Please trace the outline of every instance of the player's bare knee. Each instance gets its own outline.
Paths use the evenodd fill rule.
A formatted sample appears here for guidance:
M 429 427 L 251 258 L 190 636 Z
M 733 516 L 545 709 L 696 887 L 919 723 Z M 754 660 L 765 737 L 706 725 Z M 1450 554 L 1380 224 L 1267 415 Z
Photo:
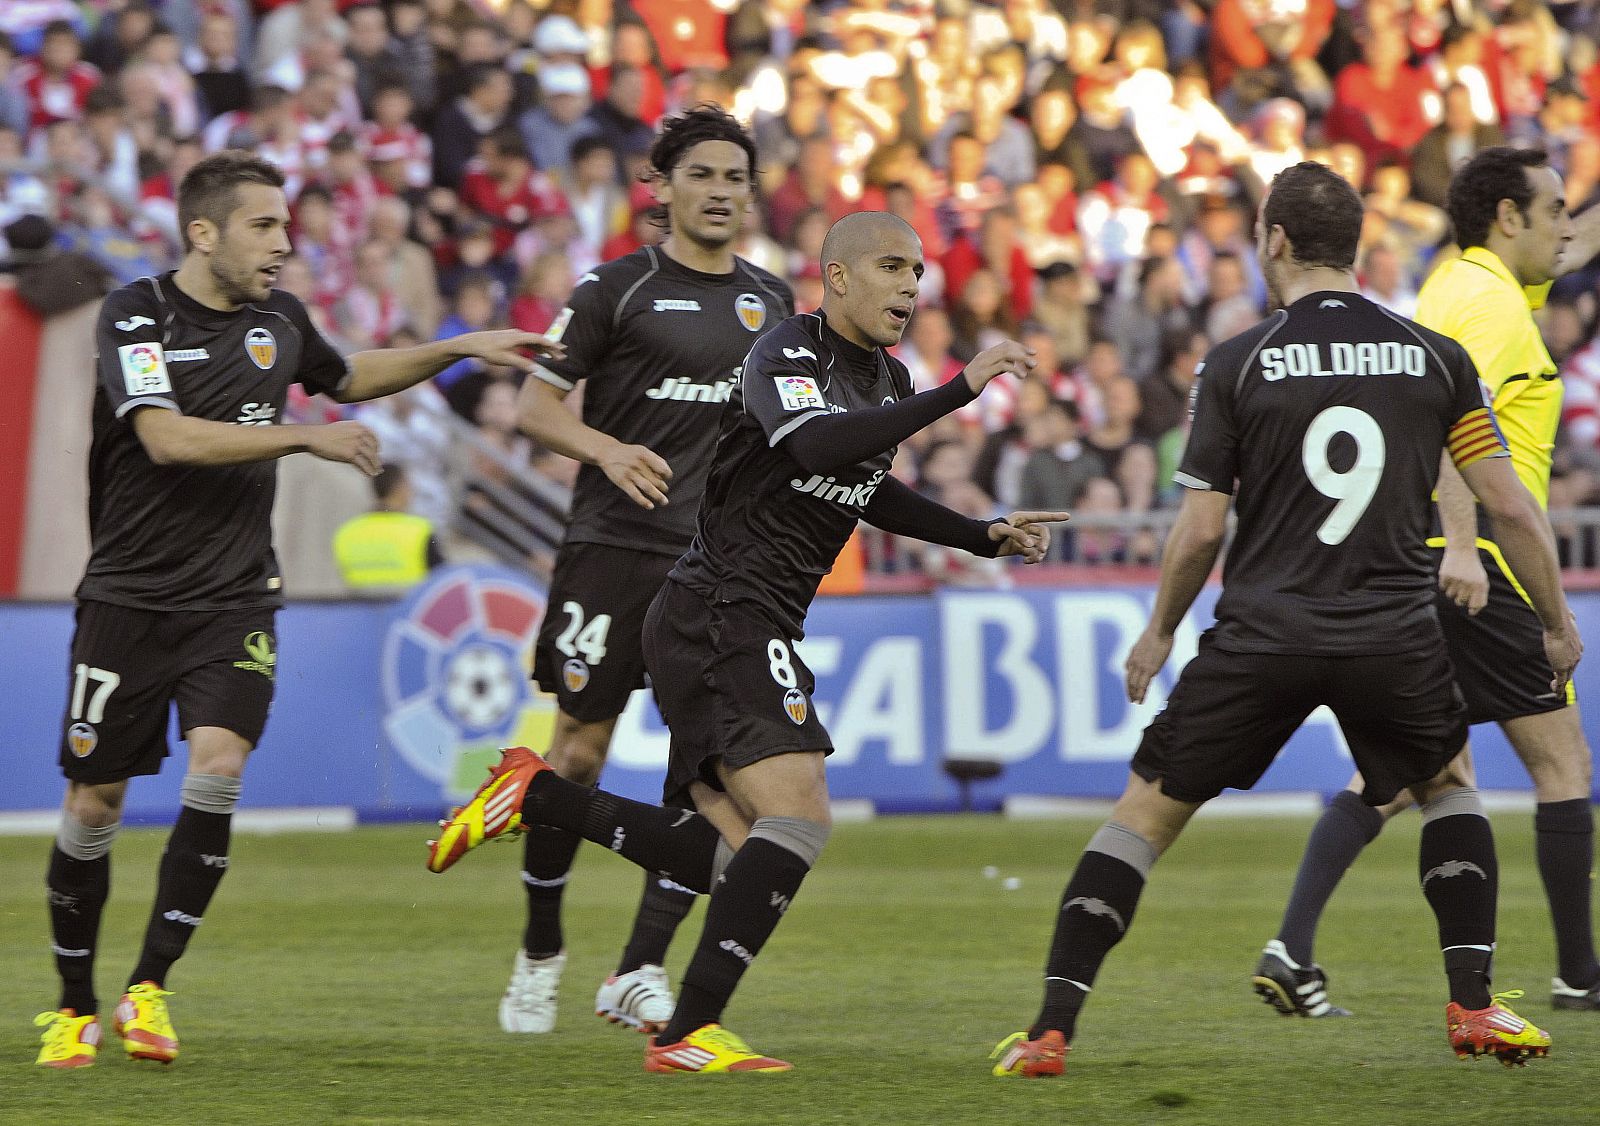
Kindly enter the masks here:
M 69 782 L 64 807 L 65 816 L 80 825 L 98 829 L 107 827 L 114 829 L 120 823 L 127 783 L 92 784 L 75 782 Z
M 240 735 L 222 728 L 210 727 L 194 729 L 186 733 L 189 744 L 189 773 L 226 776 L 236 779 L 242 778 L 243 770 L 253 745 Z
M 561 777 L 582 785 L 593 785 L 597 783 L 607 758 L 615 720 L 585 723 L 561 713 L 558 717 L 550 748 L 544 757 Z

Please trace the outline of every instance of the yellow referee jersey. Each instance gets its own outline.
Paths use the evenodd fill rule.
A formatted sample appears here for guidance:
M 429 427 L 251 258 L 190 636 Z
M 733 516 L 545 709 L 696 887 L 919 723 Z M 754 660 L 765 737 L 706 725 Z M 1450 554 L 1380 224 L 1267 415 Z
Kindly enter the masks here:
M 1530 313 L 1543 305 L 1551 284 L 1523 288 L 1496 254 L 1482 246 L 1467 248 L 1459 258 L 1445 263 L 1431 274 L 1420 291 L 1415 321 L 1453 338 L 1464 346 L 1492 397 L 1493 408 L 1520 479 L 1543 507 L 1548 507 L 1548 484 L 1563 395 L 1556 369 Z

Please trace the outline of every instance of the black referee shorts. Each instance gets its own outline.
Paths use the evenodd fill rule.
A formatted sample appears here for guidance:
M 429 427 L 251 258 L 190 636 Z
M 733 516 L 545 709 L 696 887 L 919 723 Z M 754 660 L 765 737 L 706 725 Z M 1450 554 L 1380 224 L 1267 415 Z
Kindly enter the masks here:
M 554 695 L 562 712 L 583 724 L 615 719 L 625 709 L 630 693 L 645 685 L 645 665 L 640 639 L 647 610 L 677 559 L 672 555 L 583 542 L 565 544 L 558 555 L 545 616 L 536 645 L 533 678 L 543 690 Z
M 1561 709 L 1576 701 L 1571 682 L 1560 695 L 1550 690 L 1554 675 L 1543 648 L 1543 627 L 1496 545 L 1479 538 L 1479 555 L 1488 577 L 1488 599 L 1484 608 L 1474 617 L 1440 593 L 1435 602 L 1459 686 L 1467 704 L 1469 724 L 1497 722 Z M 1442 555 L 1443 538 L 1429 539 L 1428 543 Z
M 1146 781 L 1159 781 L 1164 794 L 1183 802 L 1204 802 L 1227 788 L 1249 790 L 1271 764 L 1287 739 L 1318 706 L 1328 705 L 1336 717 L 1365 783 L 1364 800 L 1374 806 L 1390 802 L 1401 790 L 1434 777 L 1459 751 L 1466 738 L 1466 711 L 1443 643 L 1409 653 L 1372 656 L 1333 657 L 1235 653 L 1218 648 L 1204 635 L 1197 655 L 1184 669 L 1164 711 L 1147 727 L 1131 768 Z
M 166 739 L 171 704 L 177 704 L 180 731 L 212 726 L 231 730 L 255 746 L 264 730 L 274 693 L 277 664 L 274 608 L 261 607 L 219 612 L 142 610 L 91 601 L 79 602 L 69 667 L 68 700 L 59 759 L 64 775 L 72 781 L 98 784 L 158 773 L 170 749 Z
M 779 629 L 753 603 L 711 603 L 676 582 L 667 581 L 650 608 L 644 631 L 645 656 L 658 705 L 671 733 L 668 774 L 663 789 L 665 805 L 691 806 L 688 785 L 697 780 L 722 790 L 715 768 L 719 759 L 735 769 L 781 754 L 819 751 L 831 755 L 833 747 L 812 703 L 814 676 Z

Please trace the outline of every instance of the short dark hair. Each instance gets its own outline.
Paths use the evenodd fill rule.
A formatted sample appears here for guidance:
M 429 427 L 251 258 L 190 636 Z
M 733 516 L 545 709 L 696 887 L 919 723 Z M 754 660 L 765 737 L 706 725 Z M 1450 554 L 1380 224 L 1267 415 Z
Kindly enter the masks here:
M 661 176 L 668 179 L 683 156 L 695 146 L 705 141 L 726 141 L 742 148 L 748 156 L 748 170 L 753 180 L 757 170 L 758 152 L 754 141 L 736 118 L 717 105 L 703 103 L 662 121 L 659 137 L 649 152 L 650 167 Z
M 569 151 L 569 160 L 572 165 L 577 165 L 586 159 L 593 153 L 600 150 L 610 151 L 610 145 L 602 138 L 596 135 L 586 135 L 578 138 L 572 142 Z
M 1364 206 L 1355 189 L 1340 174 L 1319 163 L 1303 161 L 1275 175 L 1262 212 L 1262 222 L 1266 228 L 1281 227 L 1289 241 L 1295 261 L 1303 266 L 1319 266 L 1345 270 L 1353 268 L 1363 223 Z
M 1447 211 L 1454 228 L 1456 241 L 1463 249 L 1484 244 L 1498 212 L 1499 200 L 1510 199 L 1525 218 L 1534 195 L 1534 189 L 1526 170 L 1548 165 L 1548 153 L 1542 149 L 1517 149 L 1505 146 L 1495 146 L 1479 151 L 1457 170 L 1448 186 Z
M 381 465 L 380 472 L 370 481 L 377 500 L 388 501 L 407 481 L 407 473 L 403 465 L 399 463 L 386 462 Z
M 738 120 L 719 106 L 711 103 L 702 103 L 662 121 L 659 134 L 648 154 L 648 169 L 640 178 L 647 182 L 656 176 L 669 179 L 674 168 L 693 147 L 705 141 L 725 141 L 739 146 L 747 154 L 747 167 L 753 191 L 758 171 L 758 152 L 754 141 Z M 667 228 L 669 224 L 667 207 L 659 205 L 650 211 L 651 222 L 659 228 Z
M 223 228 L 237 204 L 237 189 L 244 184 L 258 184 L 283 189 L 286 178 L 277 166 L 249 152 L 241 150 L 222 150 L 197 162 L 184 177 L 178 191 L 178 219 L 185 251 L 193 249 L 187 227 L 194 221 L 200 219 L 208 220 Z

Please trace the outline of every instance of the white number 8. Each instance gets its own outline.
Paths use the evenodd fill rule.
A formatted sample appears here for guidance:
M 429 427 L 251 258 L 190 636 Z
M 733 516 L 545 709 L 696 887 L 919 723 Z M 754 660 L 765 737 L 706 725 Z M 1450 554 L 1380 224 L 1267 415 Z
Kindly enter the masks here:
M 1317 531 L 1319 541 L 1329 545 L 1337 545 L 1345 540 L 1368 507 L 1379 486 L 1386 461 L 1386 444 L 1382 430 L 1372 416 L 1357 408 L 1342 405 L 1326 408 L 1314 418 L 1304 437 L 1302 459 L 1309 481 L 1318 492 L 1338 502 Z M 1328 451 L 1334 436 L 1348 434 L 1356 444 L 1354 463 L 1345 471 L 1337 471 L 1329 464 Z
M 769 660 L 769 672 L 776 683 L 786 689 L 796 688 L 798 684 L 797 676 L 791 662 L 790 651 L 782 639 L 774 639 L 768 642 L 767 653 Z

